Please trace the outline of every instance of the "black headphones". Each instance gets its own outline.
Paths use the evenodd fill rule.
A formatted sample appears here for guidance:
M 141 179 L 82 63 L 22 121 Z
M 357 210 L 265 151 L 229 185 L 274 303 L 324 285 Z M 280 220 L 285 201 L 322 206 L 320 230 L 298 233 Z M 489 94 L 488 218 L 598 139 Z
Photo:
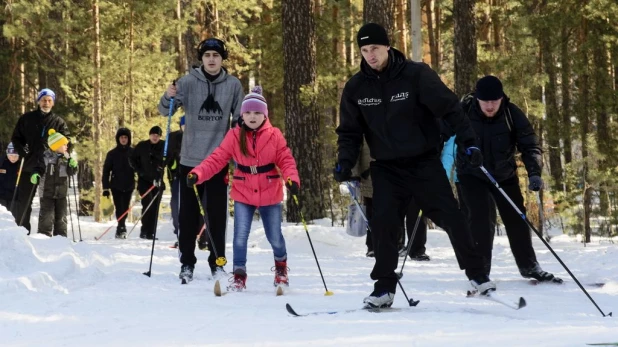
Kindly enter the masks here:
M 226 47 L 225 42 L 219 39 L 213 38 L 208 38 L 200 43 L 197 50 L 197 58 L 200 62 L 204 53 L 208 50 L 214 50 L 218 52 L 221 56 L 224 61 L 228 58 L 228 51 Z

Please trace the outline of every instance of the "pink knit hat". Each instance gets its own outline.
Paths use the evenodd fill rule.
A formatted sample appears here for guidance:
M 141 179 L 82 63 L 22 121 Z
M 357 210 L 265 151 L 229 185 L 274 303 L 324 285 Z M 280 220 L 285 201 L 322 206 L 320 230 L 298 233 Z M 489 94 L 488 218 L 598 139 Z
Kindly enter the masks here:
M 259 85 L 252 88 L 250 93 L 245 96 L 242 103 L 241 110 L 241 116 L 246 112 L 254 111 L 263 113 L 268 118 L 268 110 L 267 103 L 265 99 L 262 94 L 262 89 Z

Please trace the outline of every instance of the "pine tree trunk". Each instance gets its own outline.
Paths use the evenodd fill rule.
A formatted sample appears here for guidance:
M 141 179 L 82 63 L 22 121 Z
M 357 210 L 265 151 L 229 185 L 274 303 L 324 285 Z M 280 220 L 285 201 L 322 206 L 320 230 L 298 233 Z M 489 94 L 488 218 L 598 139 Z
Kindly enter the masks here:
M 583 167 L 582 171 L 583 177 L 583 206 L 584 242 L 588 244 L 591 240 L 591 229 L 590 220 L 592 209 L 592 203 L 593 189 L 590 183 L 590 170 L 588 158 L 589 152 L 588 136 L 590 132 L 590 96 L 589 55 L 586 46 L 588 27 L 587 20 L 582 17 L 582 24 L 580 28 L 579 47 L 578 51 L 580 57 L 579 61 L 581 74 L 578 80 L 578 89 L 580 94 L 578 105 L 578 112 L 580 120 L 580 137 L 582 149 Z
M 134 118 L 134 84 L 133 67 L 134 45 L 134 19 L 133 0 L 130 4 L 129 29 L 129 65 L 128 69 L 129 87 L 129 102 L 128 106 L 129 122 L 132 127 Z
M 411 12 L 411 28 L 410 32 L 412 53 L 411 58 L 414 61 L 420 62 L 423 58 L 423 50 L 422 27 L 422 8 L 420 0 L 411 0 Z
M 455 76 L 455 93 L 460 97 L 473 90 L 477 76 L 477 45 L 475 33 L 474 0 L 454 0 L 453 5 L 454 28 Z
M 406 54 L 407 52 L 407 45 L 406 34 L 407 30 L 406 15 L 406 0 L 396 0 L 396 22 L 397 44 L 397 49 Z
M 563 141 L 563 153 L 565 160 L 565 164 L 570 164 L 572 161 L 572 131 L 571 118 L 572 114 L 571 109 L 571 52 L 569 48 L 569 32 L 570 28 L 563 24 L 561 31 L 561 70 L 562 118 L 561 136 Z M 566 183 L 566 190 L 569 191 L 570 187 Z
M 94 81 L 94 94 L 93 131 L 93 144 L 94 148 L 101 148 L 100 138 L 101 136 L 101 114 L 102 110 L 101 99 L 101 59 L 100 34 L 99 0 L 93 0 L 93 17 L 95 38 L 94 39 L 94 70 L 95 74 Z M 95 177 L 94 204 L 94 220 L 97 222 L 101 221 L 100 200 L 101 192 L 102 170 L 102 151 L 96 150 L 93 164 L 93 168 Z
M 394 24 L 395 0 L 363 0 L 363 22 L 368 23 L 373 22 L 381 25 L 385 28 L 391 39 L 394 38 L 395 22 Z
M 438 70 L 436 68 L 437 59 L 436 58 L 436 39 L 434 33 L 435 33 L 434 29 L 433 14 L 432 6 L 433 0 L 425 1 L 425 10 L 427 21 L 427 28 L 429 48 L 429 52 L 431 59 L 430 64 L 434 70 Z
M 562 191 L 563 173 L 561 161 L 560 138 L 560 117 L 558 109 L 557 96 L 557 78 L 551 39 L 549 30 L 545 27 L 539 31 L 539 44 L 541 51 L 543 69 L 548 78 L 544 89 L 547 132 L 547 143 L 549 150 L 549 159 L 550 173 L 553 180 L 552 190 L 556 191 Z
M 325 200 L 323 196 L 323 191 L 325 176 L 322 166 L 321 142 L 322 140 L 321 121 L 315 98 L 316 67 L 315 26 L 313 17 L 311 0 L 282 0 L 282 23 L 284 48 L 283 52 L 284 66 L 285 133 L 288 142 L 296 161 L 301 180 L 301 192 L 298 200 L 307 220 L 322 218 L 325 213 Z M 287 220 L 291 222 L 297 222 L 301 220 L 299 210 L 291 198 L 287 204 Z M 302 89 L 306 89 L 307 93 L 303 94 Z

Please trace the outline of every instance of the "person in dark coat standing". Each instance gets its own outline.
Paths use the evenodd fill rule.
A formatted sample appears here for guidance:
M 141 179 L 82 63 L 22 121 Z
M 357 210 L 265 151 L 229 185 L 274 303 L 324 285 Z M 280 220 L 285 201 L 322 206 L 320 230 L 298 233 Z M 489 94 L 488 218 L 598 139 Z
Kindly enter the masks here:
M 6 150 L 6 154 L 0 158 L 0 205 L 4 206 L 8 211 L 11 207 L 11 204 L 16 187 L 17 180 L 19 172 L 19 155 L 15 149 L 13 144 L 9 143 Z
M 468 120 L 464 115 L 457 96 L 446 87 L 437 74 L 425 64 L 407 60 L 403 54 L 390 46 L 386 30 L 378 24 L 370 23 L 362 26 L 357 35 L 357 41 L 362 55 L 361 70 L 347 82 L 342 95 L 340 111 L 340 124 L 336 130 L 338 137 L 338 163 L 334 170 L 334 178 L 339 182 L 349 181 L 352 176 L 351 170 L 358 158 L 363 137 L 369 146 L 371 157 L 375 159 L 370 165 L 373 188 L 373 214 L 371 226 L 376 263 L 370 276 L 375 282 L 373 292 L 363 300 L 367 307 L 389 307 L 393 304 L 398 278 L 395 272 L 398 261 L 397 236 L 407 207 L 412 198 L 428 217 L 447 232 L 458 259 L 460 268 L 464 269 L 471 284 L 482 294 L 495 290 L 495 286 L 484 271 L 483 258 L 476 250 L 469 230 L 460 211 L 441 163 L 438 150 L 441 139 L 438 119 L 443 118 L 456 132 L 462 148 L 467 150 L 466 162 L 477 167 L 482 164 L 482 154 L 476 145 L 476 138 Z
M 145 194 L 154 184 L 155 188 L 148 193 L 141 201 L 143 214 L 140 238 L 145 239 L 153 239 L 156 227 L 161 196 L 165 189 L 165 185 L 162 179 L 164 166 L 163 157 L 163 153 L 165 142 L 161 140 L 162 132 L 160 126 L 153 126 L 149 132 L 149 140 L 139 142 L 135 148 L 130 158 L 131 164 L 138 176 L 138 181 L 137 188 L 140 195 Z M 151 202 L 153 204 L 149 207 Z
M 126 227 L 125 223 L 128 214 L 125 213 L 129 208 L 135 186 L 135 171 L 131 166 L 129 160 L 133 152 L 131 145 L 131 133 L 129 129 L 125 128 L 119 128 L 116 134 L 116 147 L 107 153 L 103 168 L 102 186 L 103 190 L 102 197 L 110 199 L 110 189 L 115 208 L 118 225 L 116 229 L 116 239 L 126 239 Z M 124 214 L 122 218 L 119 218 Z
M 517 149 L 521 154 L 529 179 L 529 190 L 538 191 L 543 187 L 542 173 L 542 151 L 537 137 L 527 117 L 504 93 L 502 83 L 497 77 L 489 75 L 477 81 L 474 97 L 465 99 L 464 108 L 477 136 L 477 141 L 483 154 L 484 166 L 504 191 L 522 212 L 526 212 L 517 174 L 515 156 Z M 481 170 L 471 167 L 463 160 L 465 152 L 457 150 L 457 176 L 459 180 L 463 199 L 468 210 L 470 226 L 478 249 L 485 258 L 488 274 L 490 270 L 494 235 L 493 219 L 490 213 L 494 200 L 504 224 L 510 247 L 521 275 L 526 278 L 531 278 L 542 282 L 547 281 L 561 283 L 562 280 L 549 273 L 542 270 L 538 263 L 532 244 L 530 229 L 527 224 L 505 198 L 493 185 Z
M 57 133 L 61 134 L 69 139 L 68 152 L 70 153 L 71 149 L 71 145 L 69 137 L 70 133 L 66 122 L 52 111 L 55 101 L 55 94 L 52 90 L 45 88 L 40 91 L 37 96 L 38 108 L 30 112 L 23 114 L 19 119 L 14 130 L 11 140 L 20 156 L 24 157 L 24 165 L 18 188 L 17 198 L 15 210 L 16 222 L 19 226 L 24 226 L 29 232 L 31 228 L 30 219 L 34 185 L 29 181 L 34 169 L 47 146 L 48 133 L 50 129 L 54 129 Z

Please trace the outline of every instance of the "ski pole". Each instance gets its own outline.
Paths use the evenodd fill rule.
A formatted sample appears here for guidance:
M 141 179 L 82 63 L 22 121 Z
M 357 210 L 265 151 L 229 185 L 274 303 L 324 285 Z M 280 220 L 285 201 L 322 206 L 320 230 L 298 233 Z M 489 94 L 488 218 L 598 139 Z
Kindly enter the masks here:
M 118 217 L 116 221 L 117 223 L 123 218 L 127 215 L 134 205 L 135 203 L 134 201 L 125 212 L 119 217 Z M 115 225 L 113 224 L 104 231 L 99 237 L 95 237 L 95 240 L 99 240 Z M 155 186 L 153 184 L 144 194 L 140 196 L 140 199 L 142 199 L 149 193 L 153 190 Z
M 30 207 L 38 184 L 33 185 L 33 186 L 29 195 L 29 199 L 28 200 L 24 202 L 24 209 L 21 216 L 18 226 L 23 226 L 23 223 L 26 213 Z M 31 235 L 29 234 L 32 232 L 28 231 L 27 235 Z M 31 204 L 29 205 L 28 206 L 28 201 Z
M 70 194 L 67 194 L 67 200 L 69 213 L 69 217 L 71 224 L 71 230 L 72 234 L 73 242 L 76 242 L 75 238 L 74 229 L 74 224 L 72 219 L 72 215 L 70 198 Z
M 299 214 L 305 231 L 309 241 L 317 266 L 326 291 L 324 295 L 327 296 L 332 296 L 334 293 L 328 290 L 325 281 L 324 277 L 322 273 L 316 253 L 309 234 L 307 225 L 301 210 L 299 203 L 298 198 L 296 194 L 292 194 L 293 199 L 295 203 L 299 210 Z M 291 186 L 292 181 L 288 177 L 288 184 L 290 184 Z
M 612 313 L 610 312 L 606 315 L 597 304 L 586 290 L 575 276 L 566 265 L 555 252 L 553 249 L 540 233 L 531 223 L 527 218 L 525 214 L 520 210 L 492 176 L 486 169 L 482 164 L 480 168 L 487 177 L 491 182 L 500 192 L 525 222 L 535 233 L 563 267 L 577 284 L 584 293 L 604 317 L 608 316 L 612 316 Z
M 405 266 L 406 261 L 411 250 L 412 244 L 414 239 L 421 220 L 423 214 L 422 210 L 419 210 L 419 214 L 418 215 L 412 232 L 407 244 L 405 256 L 402 265 L 399 275 L 400 279 L 403 275 L 403 270 Z
M 146 208 L 142 213 L 139 219 L 138 220 L 131 229 L 127 235 L 127 239 L 129 237 L 132 232 L 142 219 L 149 209 L 158 198 L 161 192 L 162 191 L 158 191 L 155 195 L 154 197 L 149 204 L 148 204 Z
M 158 222 L 159 214 L 159 209 L 157 208 L 155 216 L 154 231 L 152 242 L 151 252 L 149 269 L 148 271 L 143 273 L 145 275 L 149 277 L 151 277 L 151 273 L 153 258 L 154 252 L 155 242 L 157 238 L 156 235 Z M 159 197 L 155 197 L 155 199 L 153 199 L 153 201 L 158 199 L 160 203 L 162 196 L 161 194 Z
M 409 305 L 410 306 L 417 306 L 420 301 L 418 300 L 410 299 L 407 295 L 404 288 L 400 281 L 400 277 L 396 273 L 397 279 L 397 281 L 401 290 Z M 369 222 L 358 201 L 355 196 L 351 195 L 354 202 L 366 223 L 367 225 L 368 230 L 371 231 L 370 227 Z M 351 192 L 353 188 L 352 184 L 348 181 L 346 183 L 350 192 Z M 406 256 L 407 258 L 407 253 Z
M 211 248 L 216 258 L 215 262 L 217 266 L 223 266 L 227 264 L 227 260 L 224 256 L 219 258 L 209 226 L 207 217 L 201 200 L 199 194 L 196 183 L 193 187 L 200 211 L 201 216 L 202 215 L 204 222 L 205 231 L 209 238 L 212 248 Z M 187 177 L 192 177 L 195 175 L 190 173 Z
M 83 240 L 82 238 L 81 227 L 79 219 L 79 203 L 76 190 L 75 180 L 74 176 L 70 176 L 73 185 L 74 199 L 75 197 L 76 213 L 77 220 L 79 235 L 79 239 L 81 243 Z M 70 203 L 70 198 L 69 201 Z
M 20 179 L 24 163 L 24 157 L 22 157 L 18 173 L 14 191 L 11 202 L 9 207 L 9 211 L 12 213 L 13 212 L 14 202 L 15 202 L 19 184 Z

